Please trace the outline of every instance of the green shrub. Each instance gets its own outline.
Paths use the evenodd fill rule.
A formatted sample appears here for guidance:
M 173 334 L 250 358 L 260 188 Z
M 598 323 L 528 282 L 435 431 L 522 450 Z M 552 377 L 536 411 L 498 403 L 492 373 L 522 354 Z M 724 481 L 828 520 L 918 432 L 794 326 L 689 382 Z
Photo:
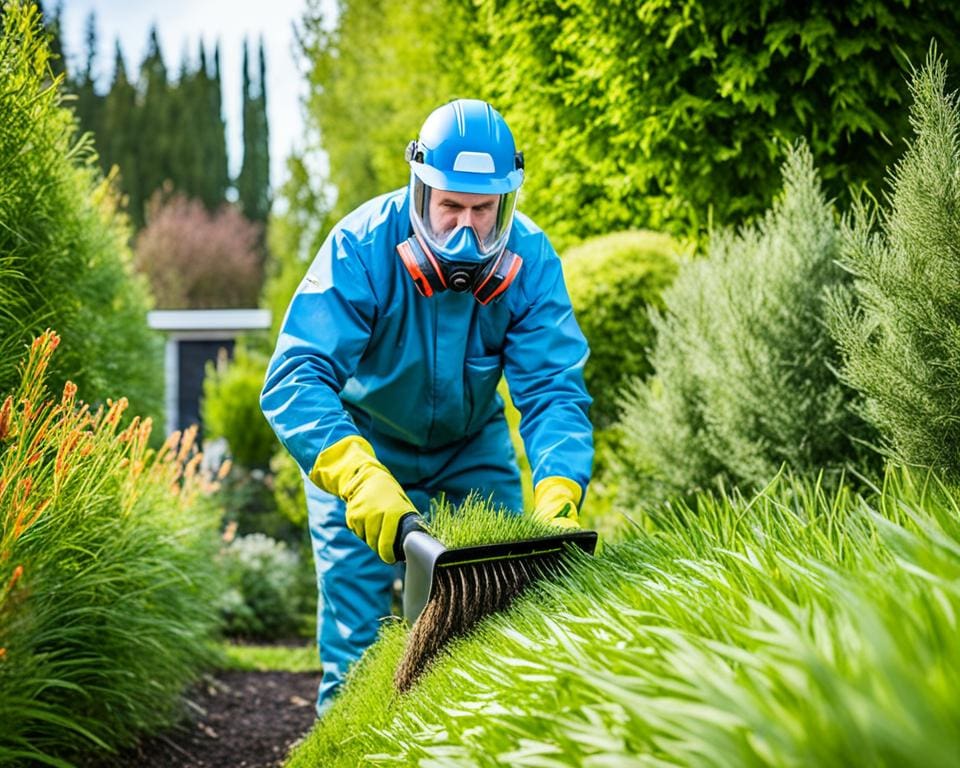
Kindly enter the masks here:
M 290 759 L 288 767 L 377 765 L 542 766 L 712 765 L 721 768 L 750 766 L 951 765 L 960 750 L 960 733 L 953 725 L 959 717 L 960 647 L 953 641 L 960 602 L 960 497 L 933 478 L 891 471 L 883 488 L 864 496 L 782 479 L 754 497 L 700 498 L 695 510 L 681 504 L 657 509 L 650 535 L 643 532 L 593 558 L 577 558 L 569 574 L 546 583 L 454 645 L 409 694 L 398 697 L 391 682 L 408 633 L 402 622 L 386 623 L 379 643 L 353 668 L 341 696 Z
M 219 560 L 225 574 L 227 588 L 219 602 L 219 608 L 224 617 L 226 632 L 231 635 L 264 640 L 289 638 L 301 629 L 309 595 L 314 589 L 311 563 L 306 569 L 301 566 L 300 558 L 284 544 L 261 533 L 235 537 L 221 553 Z
M 157 415 L 162 409 L 162 343 L 146 324 L 148 296 L 143 279 L 133 276 L 127 218 L 117 211 L 118 201 L 109 181 L 99 175 L 90 138 L 77 139 L 73 113 L 61 104 L 61 78 L 51 79 L 49 54 L 36 6 L 22 2 L 7 3 L 0 34 L 0 163 L 0 393 L 17 387 L 16 362 L 32 338 L 48 327 L 58 327 L 65 346 L 50 377 L 51 388 L 60 389 L 68 379 L 77 384 L 90 402 L 101 402 L 120 391 L 126 394 L 136 412 Z
M 201 412 L 206 438 L 225 438 L 234 461 L 247 468 L 266 468 L 278 446 L 277 440 L 259 405 L 259 397 L 263 384 L 268 360 L 266 356 L 238 344 L 232 361 L 219 360 L 217 365 L 208 364 L 204 382 Z
M 278 512 L 286 519 L 301 529 L 307 524 L 307 512 L 303 473 L 292 456 L 285 448 L 281 448 L 270 460 L 270 469 L 273 479 L 273 491 L 275 504 Z
M 784 192 L 760 224 L 736 232 L 722 231 L 712 237 L 707 257 L 687 263 L 664 296 L 667 312 L 653 316 L 658 338 L 651 359 L 657 375 L 634 386 L 624 404 L 619 478 L 630 499 L 655 499 L 675 493 L 687 493 L 724 481 L 747 487 L 762 487 L 784 463 L 799 473 L 811 473 L 843 466 L 859 456 L 853 440 L 868 431 L 852 407 L 855 393 L 837 380 L 838 353 L 823 321 L 827 289 L 843 282 L 844 274 L 836 263 L 841 245 L 833 209 L 824 198 L 809 150 L 803 145 L 790 150 L 783 170 Z
M 239 464 L 230 464 L 229 470 L 223 478 L 215 500 L 221 509 L 224 523 L 235 525 L 237 534 L 263 533 L 270 537 L 294 545 L 301 541 L 305 529 L 302 524 L 286 516 L 286 510 L 280 508 L 275 476 L 260 468 L 249 469 Z
M 863 412 L 881 433 L 889 452 L 902 462 L 941 468 L 955 482 L 960 480 L 960 106 L 956 92 L 946 92 L 947 64 L 932 48 L 926 65 L 913 79 L 914 104 L 910 115 L 915 132 L 906 153 L 891 173 L 887 208 L 879 211 L 868 204 L 859 204 L 845 228 L 844 266 L 854 275 L 853 289 L 836 297 L 832 327 L 844 355 L 842 375 L 867 398 Z
M 662 308 L 661 294 L 675 276 L 680 245 L 670 236 L 649 232 L 623 232 L 593 238 L 565 252 L 562 261 L 564 277 L 579 324 L 590 346 L 590 355 L 585 370 L 585 380 L 593 401 L 590 413 L 593 424 L 600 429 L 616 422 L 620 391 L 629 379 L 647 376 L 652 369 L 646 355 L 653 344 L 655 333 L 648 315 L 648 307 Z
M 35 760 L 53 765 L 82 752 L 107 752 L 132 743 L 143 733 L 169 724 L 179 713 L 179 695 L 210 659 L 209 644 L 218 622 L 210 607 L 220 590 L 213 564 L 217 546 L 217 517 L 210 501 L 211 480 L 199 472 L 201 455 L 192 451 L 193 433 L 172 435 L 158 453 L 147 448 L 152 423 L 135 418 L 121 429 L 125 398 L 92 411 L 76 399 L 76 387 L 68 382 L 59 398 L 47 388 L 49 360 L 60 339 L 50 331 L 34 341 L 17 389 L 0 404 L 0 720 L 0 765 L 22 765 Z

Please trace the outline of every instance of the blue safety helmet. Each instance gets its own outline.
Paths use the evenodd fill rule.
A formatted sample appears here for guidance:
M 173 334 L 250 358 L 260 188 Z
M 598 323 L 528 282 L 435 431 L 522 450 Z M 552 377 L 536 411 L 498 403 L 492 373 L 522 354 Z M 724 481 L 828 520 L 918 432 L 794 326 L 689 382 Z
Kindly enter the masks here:
M 518 192 L 524 177 L 522 153 L 517 152 L 512 134 L 503 117 L 485 101 L 472 99 L 459 99 L 443 105 L 430 114 L 422 126 L 418 140 L 410 142 L 405 153 L 411 168 L 410 189 L 410 216 L 414 231 L 429 251 L 443 262 L 465 265 L 486 263 L 501 256 L 507 243 L 516 208 Z M 444 232 L 435 231 L 429 216 L 430 197 L 437 190 L 499 196 L 498 210 L 494 226 L 489 233 L 478 233 L 472 228 L 460 227 Z

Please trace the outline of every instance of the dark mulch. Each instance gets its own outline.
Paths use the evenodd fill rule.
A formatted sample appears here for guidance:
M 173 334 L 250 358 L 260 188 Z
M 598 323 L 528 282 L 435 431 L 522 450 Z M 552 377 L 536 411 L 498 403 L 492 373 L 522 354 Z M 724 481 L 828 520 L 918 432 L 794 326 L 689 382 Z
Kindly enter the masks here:
M 315 720 L 315 700 L 319 673 L 261 672 L 228 671 L 205 677 L 187 696 L 189 715 L 179 726 L 143 742 L 135 749 L 93 768 L 118 768 L 129 766 L 140 768 L 271 768 L 282 765 L 290 747 L 310 730 Z

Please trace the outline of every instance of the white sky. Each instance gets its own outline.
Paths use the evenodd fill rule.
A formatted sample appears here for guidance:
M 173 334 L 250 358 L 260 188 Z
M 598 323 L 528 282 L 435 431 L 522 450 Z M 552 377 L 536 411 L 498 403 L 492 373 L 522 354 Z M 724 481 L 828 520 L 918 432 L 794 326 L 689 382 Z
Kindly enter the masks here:
M 216 41 L 220 41 L 223 109 L 227 133 L 227 144 L 231 176 L 237 175 L 242 160 L 242 39 L 247 38 L 250 46 L 251 76 L 257 78 L 257 47 L 262 34 L 265 49 L 267 84 L 267 103 L 270 137 L 271 184 L 275 191 L 286 175 L 285 160 L 292 149 L 302 144 L 303 128 L 300 99 L 307 86 L 298 69 L 294 52 L 293 23 L 299 24 L 305 8 L 305 0 L 232 0 L 63 0 L 62 23 L 62 40 L 69 68 L 75 72 L 83 66 L 87 17 L 94 11 L 96 18 L 98 57 L 94 64 L 101 92 L 107 88 L 113 73 L 115 40 L 120 39 L 128 75 L 134 77 L 145 55 L 150 28 L 156 24 L 169 77 L 176 78 L 185 50 L 194 68 L 202 37 L 210 63 Z M 325 17 L 332 20 L 334 0 L 324 0 Z M 56 5 L 56 0 L 45 0 L 44 7 L 50 13 Z

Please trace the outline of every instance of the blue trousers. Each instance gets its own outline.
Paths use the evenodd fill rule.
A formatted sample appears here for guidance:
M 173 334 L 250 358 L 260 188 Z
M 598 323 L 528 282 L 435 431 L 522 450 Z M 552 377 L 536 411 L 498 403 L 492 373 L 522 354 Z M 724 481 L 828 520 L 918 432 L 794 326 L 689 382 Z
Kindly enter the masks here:
M 360 539 L 346 527 L 344 503 L 305 479 L 308 516 L 318 584 L 317 639 L 322 669 L 317 705 L 318 717 L 327 709 L 350 667 L 376 639 L 381 620 L 391 615 L 393 582 L 402 576 L 402 565 L 387 565 Z M 427 516 L 431 499 L 442 493 L 456 506 L 473 490 L 519 514 L 522 510 L 521 483 L 515 455 L 505 418 L 500 414 L 478 433 L 458 443 L 427 451 L 397 440 L 377 435 L 366 435 L 380 459 L 403 487 L 420 513 Z

